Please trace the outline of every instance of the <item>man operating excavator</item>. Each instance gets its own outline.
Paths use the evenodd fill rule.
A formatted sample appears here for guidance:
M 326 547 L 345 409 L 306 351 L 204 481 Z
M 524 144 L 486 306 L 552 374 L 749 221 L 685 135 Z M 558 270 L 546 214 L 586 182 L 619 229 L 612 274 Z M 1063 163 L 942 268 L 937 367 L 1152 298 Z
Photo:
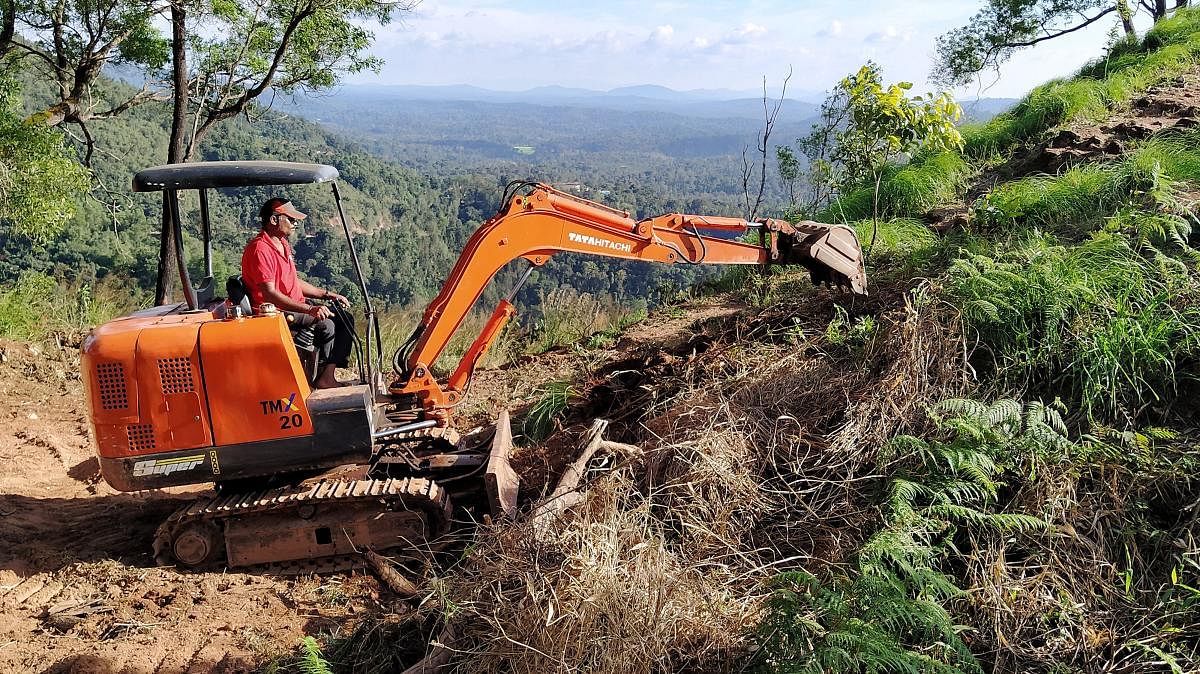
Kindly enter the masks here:
M 344 323 L 347 312 L 333 312 L 328 306 L 307 304 L 306 298 L 329 300 L 348 306 L 347 298 L 339 294 L 310 284 L 299 278 L 289 238 L 297 223 L 307 217 L 286 199 L 276 197 L 266 201 L 259 211 L 261 230 L 248 244 L 244 250 L 241 263 L 243 280 L 255 310 L 267 301 L 284 312 L 292 332 L 312 327 L 314 336 L 314 344 L 319 354 L 318 374 L 312 385 L 316 388 L 332 388 L 340 385 L 336 377 L 336 367 L 348 367 L 348 357 L 352 347 L 351 328 Z

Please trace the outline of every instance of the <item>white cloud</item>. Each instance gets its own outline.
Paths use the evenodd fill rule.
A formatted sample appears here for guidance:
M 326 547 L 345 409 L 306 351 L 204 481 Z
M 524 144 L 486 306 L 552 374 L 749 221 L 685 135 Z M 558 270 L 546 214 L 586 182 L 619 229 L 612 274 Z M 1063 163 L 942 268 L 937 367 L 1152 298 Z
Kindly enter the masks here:
M 881 31 L 872 32 L 864 38 L 864 42 L 871 43 L 883 43 L 896 41 L 907 42 L 912 39 L 913 33 L 911 30 L 900 31 L 896 26 L 889 24 Z
M 768 32 L 765 26 L 749 22 L 744 24 L 733 32 L 731 38 L 741 38 L 750 39 L 763 36 Z
M 655 44 L 669 44 L 672 40 L 674 36 L 675 30 L 671 24 L 657 26 L 651 34 L 649 41 Z
M 836 37 L 841 35 L 844 29 L 843 23 L 839 20 L 834 19 L 827 27 L 820 30 L 814 35 L 818 37 Z

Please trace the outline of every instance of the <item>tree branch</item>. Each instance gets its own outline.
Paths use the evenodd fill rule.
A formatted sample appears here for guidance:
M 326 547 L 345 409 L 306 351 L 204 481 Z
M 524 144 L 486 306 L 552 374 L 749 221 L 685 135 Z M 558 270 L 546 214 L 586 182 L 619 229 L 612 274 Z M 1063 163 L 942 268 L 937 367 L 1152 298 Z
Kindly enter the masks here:
M 92 114 L 91 119 L 104 119 L 114 117 L 125 112 L 131 108 L 149 102 L 163 102 L 171 100 L 170 96 L 163 95 L 150 90 L 147 85 L 143 85 L 142 89 L 125 101 L 104 112 Z
M 1033 46 L 1041 42 L 1063 36 L 1080 30 L 1090 25 L 1109 13 L 1115 12 L 1117 8 L 1114 6 L 1102 11 L 1094 17 L 1091 18 L 1076 26 L 1062 30 L 1056 33 L 1050 34 L 1030 40 L 1021 42 L 1012 42 L 998 45 L 999 48 L 1019 48 Z
M 214 109 L 204 115 L 204 119 L 190 141 L 185 156 L 189 159 L 195 152 L 203 138 L 215 123 L 235 116 L 241 112 L 256 98 L 272 85 L 275 77 L 289 50 L 293 36 L 303 22 L 315 13 L 315 6 L 310 2 L 305 5 L 303 9 L 292 16 L 281 36 L 270 65 L 260 81 L 254 86 L 244 91 L 233 103 Z

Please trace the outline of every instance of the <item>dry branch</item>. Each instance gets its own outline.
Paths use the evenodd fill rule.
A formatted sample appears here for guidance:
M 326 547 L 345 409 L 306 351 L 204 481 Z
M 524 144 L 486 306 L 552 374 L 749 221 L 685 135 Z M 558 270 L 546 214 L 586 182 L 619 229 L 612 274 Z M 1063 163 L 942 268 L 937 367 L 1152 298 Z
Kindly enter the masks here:
M 577 489 L 585 472 L 587 465 L 604 442 L 603 433 L 609 424 L 608 420 L 596 419 L 589 432 L 587 442 L 577 460 L 568 466 L 551 495 L 534 511 L 531 519 L 535 529 L 540 533 L 545 531 L 549 522 L 567 509 L 581 502 L 585 496 Z
M 456 637 L 456 633 L 453 627 L 447 625 L 432 643 L 432 649 L 426 657 L 403 671 L 402 674 L 436 674 L 446 668 L 454 651 L 444 645 Z
M 363 552 L 365 558 L 381 581 L 386 585 L 396 594 L 406 599 L 414 597 L 420 594 L 420 589 L 413 583 L 407 579 L 394 568 L 388 559 L 369 549 Z

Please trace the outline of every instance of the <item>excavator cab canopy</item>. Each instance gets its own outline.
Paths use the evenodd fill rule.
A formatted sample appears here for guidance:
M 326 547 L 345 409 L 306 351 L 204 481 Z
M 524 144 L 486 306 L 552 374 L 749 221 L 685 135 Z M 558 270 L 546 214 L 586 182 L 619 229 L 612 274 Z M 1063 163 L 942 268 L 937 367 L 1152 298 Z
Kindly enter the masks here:
M 340 177 L 337 169 L 329 165 L 276 161 L 214 161 L 158 166 L 141 170 L 133 177 L 133 192 L 146 192 L 175 190 L 306 184 L 315 184 L 333 181 Z
M 174 249 L 163 248 L 160 257 L 160 273 L 169 256 L 175 256 L 187 310 L 204 310 L 216 299 L 217 289 L 213 276 L 212 231 L 209 210 L 208 190 L 215 189 L 330 183 L 334 200 L 351 255 L 367 319 L 367 359 L 369 370 L 382 366 L 371 358 L 371 347 L 375 345 L 377 360 L 379 344 L 377 319 L 365 284 L 358 258 L 344 212 L 337 182 L 340 173 L 332 165 L 266 160 L 196 162 L 150 167 L 137 172 L 132 179 L 133 192 L 164 192 L 163 242 L 167 241 L 169 232 L 173 233 Z M 183 243 L 183 232 L 178 193 L 185 190 L 197 190 L 199 194 L 200 234 L 203 240 L 204 262 L 204 277 L 199 284 L 193 284 L 187 269 Z M 161 290 L 157 301 L 162 304 Z

